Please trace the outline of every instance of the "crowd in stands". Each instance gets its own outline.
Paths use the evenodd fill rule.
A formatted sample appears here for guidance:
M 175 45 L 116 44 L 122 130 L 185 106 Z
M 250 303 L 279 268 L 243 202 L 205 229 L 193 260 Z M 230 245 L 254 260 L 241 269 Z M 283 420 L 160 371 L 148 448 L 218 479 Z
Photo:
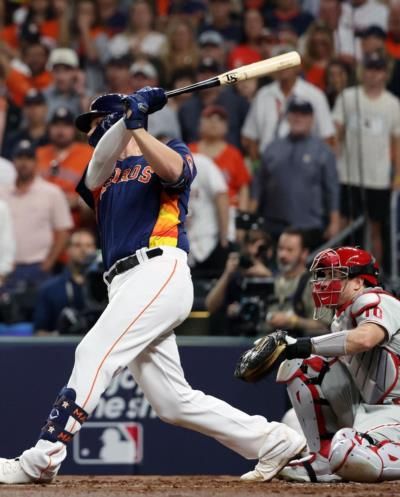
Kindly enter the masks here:
M 103 93 L 131 93 L 147 85 L 173 89 L 216 76 L 216 74 L 296 49 L 302 56 L 302 65 L 262 78 L 170 98 L 166 107 L 149 118 L 149 131 L 161 140 L 180 138 L 190 146 L 199 172 L 193 184 L 187 226 L 191 248 L 190 261 L 196 289 L 195 307 L 211 313 L 211 334 L 254 335 L 279 327 L 294 330 L 298 334 L 314 334 L 326 330 L 326 322 L 313 321 L 306 265 L 309 253 L 334 237 L 358 216 L 364 216 L 373 254 L 388 272 L 390 193 L 400 190 L 400 0 L 59 0 L 0 0 L 0 334 L 9 332 L 17 322 L 31 323 L 24 330 L 38 334 L 85 333 L 104 307 L 106 296 L 102 280 L 94 216 L 74 190 L 94 151 L 73 125 L 77 115 L 87 110 L 92 99 Z

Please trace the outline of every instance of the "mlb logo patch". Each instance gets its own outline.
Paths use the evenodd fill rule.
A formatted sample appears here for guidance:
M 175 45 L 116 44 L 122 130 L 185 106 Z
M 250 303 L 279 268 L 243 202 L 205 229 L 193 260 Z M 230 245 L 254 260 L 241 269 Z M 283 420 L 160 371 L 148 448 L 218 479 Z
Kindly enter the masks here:
M 111 465 L 109 464 L 130 465 L 140 463 L 143 459 L 143 430 L 142 425 L 138 423 L 112 422 L 87 422 L 75 436 L 73 440 L 73 455 L 74 461 L 79 464 Z

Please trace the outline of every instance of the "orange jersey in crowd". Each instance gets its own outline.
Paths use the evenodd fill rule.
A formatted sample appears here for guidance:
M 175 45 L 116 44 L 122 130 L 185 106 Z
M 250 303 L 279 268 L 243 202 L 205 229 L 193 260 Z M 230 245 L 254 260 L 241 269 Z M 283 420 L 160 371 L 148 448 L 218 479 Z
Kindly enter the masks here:
M 84 171 L 91 158 L 93 152 L 93 148 L 86 144 L 77 142 L 72 144 L 66 153 L 57 157 L 55 149 L 51 144 L 37 148 L 38 169 L 41 175 L 47 180 L 59 186 L 71 201 L 78 198 L 78 194 L 75 192 L 75 188 L 81 178 Z M 75 208 L 72 212 L 75 226 L 80 226 L 81 222 L 79 209 Z
M 305 79 L 310 83 L 314 85 L 323 91 L 325 90 L 326 86 L 326 68 L 321 66 L 317 64 L 313 64 L 309 69 L 305 71 Z
M 52 74 L 47 70 L 36 76 L 29 76 L 20 72 L 15 69 L 11 69 L 8 74 L 5 81 L 11 98 L 16 105 L 22 106 L 27 92 L 32 88 L 43 91 L 52 83 L 53 79 Z
M 57 155 L 54 146 L 50 144 L 44 146 L 38 147 L 37 151 L 38 167 L 40 174 L 47 180 L 57 185 L 67 194 L 75 194 L 75 188 L 81 178 L 86 167 L 91 158 L 94 149 L 85 143 L 74 142 L 65 153 Z
M 244 161 L 243 155 L 241 154 L 240 150 L 231 144 L 227 144 L 220 154 L 212 159 L 217 165 L 222 172 L 228 185 L 228 192 L 230 205 L 238 206 L 238 194 L 241 188 L 250 183 L 251 177 Z M 200 153 L 198 143 L 193 143 L 188 146 L 193 153 Z
M 18 35 L 18 26 L 14 24 L 6 26 L 0 31 L 0 39 L 6 43 L 6 44 L 15 49 L 18 49 L 20 45 Z M 60 27 L 58 20 L 49 20 L 42 22 L 39 26 L 40 33 L 42 38 L 48 38 L 53 40 L 56 42 L 59 36 Z

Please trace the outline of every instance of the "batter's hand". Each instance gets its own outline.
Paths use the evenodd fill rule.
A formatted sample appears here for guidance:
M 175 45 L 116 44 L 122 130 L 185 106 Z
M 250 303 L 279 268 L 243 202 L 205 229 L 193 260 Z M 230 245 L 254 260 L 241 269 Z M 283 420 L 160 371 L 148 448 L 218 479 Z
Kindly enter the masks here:
M 124 98 L 123 101 L 127 110 L 125 118 L 125 124 L 128 129 L 132 129 L 147 128 L 147 115 L 155 112 L 163 107 L 167 101 L 167 98 L 164 91 L 160 88 L 146 87 L 137 92 Z
M 165 92 L 162 88 L 155 87 L 151 87 L 147 86 L 139 90 L 135 95 L 140 95 L 144 99 L 148 106 L 147 114 L 151 114 L 163 108 L 167 102 L 167 98 Z

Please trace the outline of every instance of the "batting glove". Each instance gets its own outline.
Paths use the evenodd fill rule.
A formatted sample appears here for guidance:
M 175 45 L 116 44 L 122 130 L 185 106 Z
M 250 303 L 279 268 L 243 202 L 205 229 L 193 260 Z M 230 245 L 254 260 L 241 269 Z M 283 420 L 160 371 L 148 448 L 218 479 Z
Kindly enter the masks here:
M 144 98 L 144 99 L 148 105 L 148 110 L 147 114 L 151 114 L 159 110 L 164 107 L 167 102 L 167 97 L 164 90 L 161 88 L 155 87 L 151 87 L 147 86 L 139 90 L 136 94 Z
M 127 111 L 125 119 L 125 124 L 128 129 L 132 129 L 147 128 L 147 115 L 161 109 L 167 103 L 167 98 L 163 89 L 159 88 L 144 87 L 137 92 L 124 98 L 123 101 L 125 104 Z

